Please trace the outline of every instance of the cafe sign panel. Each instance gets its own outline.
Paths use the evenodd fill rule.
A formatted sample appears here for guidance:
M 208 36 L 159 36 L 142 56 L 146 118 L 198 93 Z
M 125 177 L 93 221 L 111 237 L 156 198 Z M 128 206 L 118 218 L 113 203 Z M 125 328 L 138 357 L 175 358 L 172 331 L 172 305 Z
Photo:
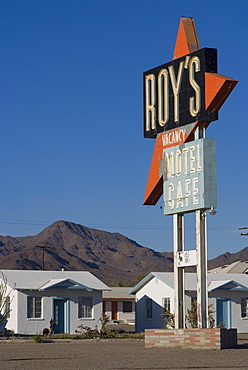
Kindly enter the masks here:
M 216 181 L 216 141 L 213 139 L 207 139 L 203 138 L 198 140 L 178 145 L 170 148 L 164 149 L 162 166 L 163 176 L 164 213 L 164 215 L 171 215 L 177 213 L 185 213 L 195 211 L 195 210 L 217 208 Z

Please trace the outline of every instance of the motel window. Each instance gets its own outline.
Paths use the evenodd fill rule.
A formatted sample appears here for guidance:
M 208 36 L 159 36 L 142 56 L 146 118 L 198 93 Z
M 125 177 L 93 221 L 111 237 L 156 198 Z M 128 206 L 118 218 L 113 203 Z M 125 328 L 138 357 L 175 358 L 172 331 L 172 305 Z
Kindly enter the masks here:
M 171 312 L 170 309 L 170 297 L 166 297 L 162 299 L 163 308 L 164 312 L 163 313 L 164 319 L 166 322 L 167 323 L 169 319 L 170 315 L 168 314 Z
M 78 297 L 78 318 L 92 318 L 92 297 L 87 297 L 82 296 Z
M 130 301 L 123 301 L 123 313 L 131 313 L 132 311 L 132 302 Z
M 163 298 L 163 304 L 164 312 L 170 312 L 170 297 L 165 297 L 167 298 Z
M 145 300 L 146 308 L 146 317 L 147 319 L 151 319 L 152 317 L 152 299 L 149 298 Z
M 241 317 L 248 317 L 248 298 L 241 298 Z
M 34 297 L 30 296 L 28 297 L 27 298 L 27 317 L 30 318 L 41 318 L 42 316 L 42 298 L 40 297 Z

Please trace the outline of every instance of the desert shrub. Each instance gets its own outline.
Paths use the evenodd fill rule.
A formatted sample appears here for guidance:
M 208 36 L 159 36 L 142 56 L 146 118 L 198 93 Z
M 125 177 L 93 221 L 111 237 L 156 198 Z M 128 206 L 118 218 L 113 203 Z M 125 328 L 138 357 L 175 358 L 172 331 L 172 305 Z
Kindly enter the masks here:
M 102 314 L 102 315 L 99 320 L 100 320 L 101 324 L 100 334 L 99 332 L 100 339 L 101 338 L 108 338 L 112 337 L 112 334 L 110 329 L 108 329 L 106 325 L 110 320 L 109 316 L 105 314 Z
M 125 332 L 121 333 L 113 333 L 113 338 L 118 339 L 144 339 L 145 337 L 144 333 L 143 332 L 141 333 L 130 333 Z
M 162 315 L 164 319 L 165 323 L 165 328 L 170 329 L 174 329 L 175 327 L 175 317 L 174 313 L 170 312 L 169 310 L 165 310 L 165 311 Z
M 10 291 L 7 295 L 7 280 L 5 276 L 1 273 L 0 274 L 0 323 L 1 323 L 6 320 L 11 310 L 9 309 L 10 305 Z M 7 303 L 7 299 L 9 299 L 9 305 L 5 304 Z
M 78 326 L 77 331 L 76 329 L 76 334 L 79 333 L 85 335 L 85 337 L 89 339 L 98 338 L 112 338 L 112 332 L 111 330 L 107 328 L 106 324 L 110 321 L 109 317 L 107 315 L 103 314 L 100 318 L 99 320 L 101 323 L 101 328 L 99 332 L 96 325 L 95 329 L 91 329 L 90 327 L 82 325 Z
M 4 328 L 2 333 L 4 337 L 8 340 L 13 334 L 14 336 L 14 331 L 13 330 L 9 330 L 5 328 Z
M 210 328 L 214 328 L 215 324 L 215 321 L 213 315 L 215 312 L 213 308 L 213 304 L 212 304 L 208 306 L 208 316 L 209 326 Z
M 225 323 L 222 319 L 219 324 L 218 323 L 217 328 L 224 328 L 225 327 Z
M 91 339 L 95 338 L 106 339 L 113 339 L 111 338 L 120 339 L 144 339 L 144 333 L 129 333 L 125 331 L 122 329 L 118 329 L 118 327 L 114 330 L 107 327 L 107 323 L 110 321 L 108 316 L 104 314 L 103 314 L 99 320 L 101 323 L 101 328 L 99 332 L 96 326 L 95 329 L 90 329 L 92 328 L 82 325 L 78 326 L 77 330 L 75 332 L 78 337 L 78 339 Z
M 39 335 L 37 335 L 33 337 L 34 342 L 37 343 L 42 343 L 43 342 L 41 336 Z
M 187 310 L 186 320 L 187 320 L 191 327 L 192 328 L 198 328 L 197 308 L 197 302 L 196 300 L 191 303 L 191 308 Z
M 129 333 L 119 330 L 121 331 L 110 331 L 110 332 L 109 336 L 105 338 L 103 336 L 102 339 L 144 339 L 144 333 Z M 70 334 L 66 333 L 54 334 L 51 336 L 51 339 L 65 339 L 78 340 L 93 339 L 88 336 L 82 333 L 77 332 L 77 334 Z M 98 340 L 100 339 L 102 338 L 98 338 Z
M 193 301 L 191 305 L 191 309 L 188 309 L 187 312 L 186 319 L 192 328 L 198 328 L 197 309 L 197 300 Z M 209 305 L 208 308 L 208 316 L 209 326 L 210 328 L 214 328 L 215 322 L 213 315 L 215 312 L 213 308 L 213 305 Z
M 82 334 L 88 339 L 92 339 L 100 337 L 100 334 L 96 327 L 95 329 L 91 329 L 90 327 L 84 325 L 80 325 L 76 331 L 75 330 L 76 334 Z

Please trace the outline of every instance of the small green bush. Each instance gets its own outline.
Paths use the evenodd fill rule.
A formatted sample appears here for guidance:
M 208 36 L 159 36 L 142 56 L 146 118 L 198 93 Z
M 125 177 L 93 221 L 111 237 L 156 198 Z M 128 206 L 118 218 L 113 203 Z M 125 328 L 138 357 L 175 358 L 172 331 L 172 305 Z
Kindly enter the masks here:
M 41 335 L 37 335 L 33 337 L 34 342 L 37 343 L 42 343 L 43 342 L 41 337 L 39 336 Z

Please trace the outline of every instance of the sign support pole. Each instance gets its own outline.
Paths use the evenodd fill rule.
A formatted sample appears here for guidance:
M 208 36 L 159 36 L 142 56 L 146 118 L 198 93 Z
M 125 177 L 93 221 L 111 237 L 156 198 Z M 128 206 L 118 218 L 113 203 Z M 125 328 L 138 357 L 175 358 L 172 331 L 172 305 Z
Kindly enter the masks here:
M 196 210 L 196 242 L 197 264 L 197 310 L 198 324 L 198 328 L 207 328 L 207 320 L 208 302 L 207 279 L 207 251 L 206 228 L 206 212 L 201 210 Z
M 207 328 L 208 304 L 207 276 L 207 233 L 206 210 L 196 210 L 196 243 L 197 265 L 197 308 L 198 328 Z M 195 132 L 195 140 L 202 138 L 205 138 L 205 129 L 201 129 L 197 128 Z
M 174 214 L 173 217 L 174 244 L 174 301 L 175 323 L 175 329 L 179 329 L 184 328 L 185 322 L 185 300 L 184 279 L 184 267 L 178 267 L 178 253 L 176 252 L 184 251 L 184 214 Z

